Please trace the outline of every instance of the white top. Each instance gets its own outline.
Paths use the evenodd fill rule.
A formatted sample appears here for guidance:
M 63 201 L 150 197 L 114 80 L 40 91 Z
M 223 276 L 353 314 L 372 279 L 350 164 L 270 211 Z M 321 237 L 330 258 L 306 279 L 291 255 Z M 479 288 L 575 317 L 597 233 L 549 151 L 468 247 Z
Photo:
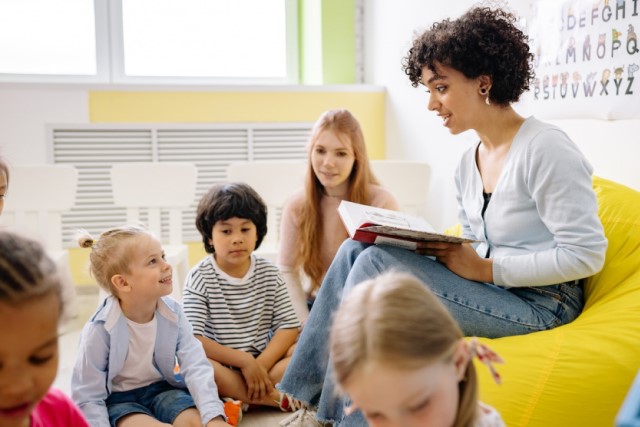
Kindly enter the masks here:
M 498 412 L 492 407 L 488 405 L 478 401 L 479 407 L 479 414 L 474 427 L 506 427 L 506 425 Z
M 483 218 L 483 184 L 476 162 L 477 145 L 468 150 L 463 156 L 456 172 L 457 199 L 460 207 L 459 217 L 463 227 L 463 236 L 480 241 L 475 250 L 484 258 L 489 248 L 492 260 L 494 284 L 511 287 L 551 285 L 588 277 L 598 272 L 603 266 L 607 243 L 598 214 L 598 207 L 592 184 L 592 167 L 576 146 L 561 129 L 530 117 L 525 120 L 512 142 L 500 176 Z
M 118 392 L 127 391 L 146 386 L 159 381 L 164 378 L 153 363 L 153 355 L 155 346 L 157 331 L 157 320 L 154 314 L 153 319 L 149 322 L 142 324 L 138 323 L 126 318 L 129 334 L 129 339 L 128 350 L 122 370 L 114 377 L 113 384 L 113 391 Z
M 218 267 L 212 255 L 208 255 L 195 266 L 189 273 L 184 291 L 183 303 L 185 314 L 193 326 L 193 334 L 207 337 L 222 345 L 258 356 L 266 347 L 273 334 L 279 329 L 294 329 L 300 326 L 289 297 L 286 286 L 275 266 L 266 260 L 252 254 L 250 267 L 244 278 L 231 278 Z
M 110 427 L 108 412 L 104 402 L 112 392 L 114 379 L 121 371 L 129 351 L 129 328 L 117 298 L 112 295 L 106 298 L 92 317 L 85 325 L 80 336 L 77 355 L 71 382 L 72 398 L 82 411 L 91 427 Z M 160 297 L 157 302 L 155 313 L 157 328 L 155 346 L 152 363 L 162 374 L 164 380 L 174 388 L 189 390 L 199 412 L 202 425 L 206 425 L 212 418 L 225 415 L 223 404 L 219 397 L 211 365 L 207 359 L 201 342 L 195 337 L 191 326 L 178 302 L 169 297 Z M 176 361 L 180 364 L 180 372 L 182 377 L 179 382 L 174 373 Z

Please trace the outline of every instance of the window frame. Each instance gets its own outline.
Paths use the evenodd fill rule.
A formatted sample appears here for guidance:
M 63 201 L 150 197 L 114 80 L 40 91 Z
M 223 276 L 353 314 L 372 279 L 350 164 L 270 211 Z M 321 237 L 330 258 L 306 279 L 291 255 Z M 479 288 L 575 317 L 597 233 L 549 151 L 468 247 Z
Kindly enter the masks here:
M 96 75 L 50 74 L 34 74 L 0 73 L 0 82 L 5 83 L 109 83 L 109 35 L 108 26 L 109 18 L 108 1 L 100 0 L 93 0 L 94 11 L 96 54 Z
M 94 7 L 96 54 L 96 75 L 17 74 L 0 73 L 0 83 L 59 83 L 82 84 L 139 85 L 239 85 L 246 86 L 299 84 L 298 49 L 298 7 L 297 0 L 285 0 L 286 14 L 286 39 L 287 75 L 283 78 L 249 78 L 245 77 L 231 78 L 207 77 L 184 77 L 128 76 L 124 73 L 124 56 L 122 10 L 122 0 L 93 0 Z

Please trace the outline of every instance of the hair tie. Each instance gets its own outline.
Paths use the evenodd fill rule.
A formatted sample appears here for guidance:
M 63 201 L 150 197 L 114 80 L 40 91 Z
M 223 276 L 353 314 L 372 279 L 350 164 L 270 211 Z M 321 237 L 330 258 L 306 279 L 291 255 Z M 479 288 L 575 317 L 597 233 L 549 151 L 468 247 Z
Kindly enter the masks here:
M 494 380 L 497 384 L 501 384 L 501 377 L 493 365 L 493 363 L 498 363 L 503 364 L 504 360 L 486 345 L 478 341 L 477 337 L 472 337 L 469 343 L 470 352 L 472 357 L 476 357 L 481 362 L 487 366 Z
M 93 246 L 95 242 L 92 238 L 88 237 L 84 237 L 86 238 L 81 238 L 79 245 L 82 248 L 93 248 Z

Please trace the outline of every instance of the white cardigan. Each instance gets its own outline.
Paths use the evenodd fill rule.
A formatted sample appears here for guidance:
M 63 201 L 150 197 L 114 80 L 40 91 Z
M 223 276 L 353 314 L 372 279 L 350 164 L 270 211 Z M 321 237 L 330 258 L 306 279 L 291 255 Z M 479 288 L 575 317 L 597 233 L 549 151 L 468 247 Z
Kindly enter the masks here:
M 483 205 L 483 186 L 476 162 L 477 145 L 468 150 L 463 156 L 456 172 L 457 199 L 460 207 L 459 218 L 463 227 L 463 235 L 480 241 L 475 249 L 484 258 L 488 247 L 493 261 L 494 284 L 511 287 L 550 285 L 583 278 L 597 273 L 603 266 L 607 242 L 598 215 L 598 207 L 592 185 L 592 167 L 569 137 L 558 128 L 531 117 L 525 120 L 514 139 L 483 219 L 481 213 Z

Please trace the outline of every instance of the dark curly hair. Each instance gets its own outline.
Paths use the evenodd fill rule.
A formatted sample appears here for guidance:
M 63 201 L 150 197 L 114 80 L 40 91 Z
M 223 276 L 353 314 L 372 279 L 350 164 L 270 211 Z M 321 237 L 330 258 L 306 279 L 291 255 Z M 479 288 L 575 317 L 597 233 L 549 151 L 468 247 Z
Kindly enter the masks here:
M 29 303 L 31 301 L 51 294 L 57 296 L 62 314 L 63 307 L 62 292 L 63 280 L 54 262 L 47 254 L 41 244 L 34 240 L 11 231 L 0 230 L 0 303 L 14 307 Z
M 492 9 L 488 7 L 475 7 L 456 20 L 447 19 L 433 24 L 431 28 L 416 38 L 402 64 L 404 71 L 409 77 L 414 88 L 421 84 L 422 70 L 425 66 L 436 74 L 438 64 L 454 68 L 471 80 L 485 74 L 493 80 L 489 96 L 492 103 L 500 105 L 507 105 L 518 100 L 521 94 L 528 89 L 533 77 L 533 55 L 530 51 L 527 36 L 515 26 L 516 19 L 514 15 L 501 9 Z
M 256 227 L 257 235 L 256 250 L 258 248 L 267 232 L 267 208 L 263 200 L 254 189 L 245 183 L 232 182 L 214 185 L 201 199 L 198 206 L 196 216 L 196 226 L 202 237 L 204 248 L 207 253 L 215 253 L 215 249 L 210 242 L 213 226 L 219 221 L 224 221 L 234 217 L 251 220 Z

